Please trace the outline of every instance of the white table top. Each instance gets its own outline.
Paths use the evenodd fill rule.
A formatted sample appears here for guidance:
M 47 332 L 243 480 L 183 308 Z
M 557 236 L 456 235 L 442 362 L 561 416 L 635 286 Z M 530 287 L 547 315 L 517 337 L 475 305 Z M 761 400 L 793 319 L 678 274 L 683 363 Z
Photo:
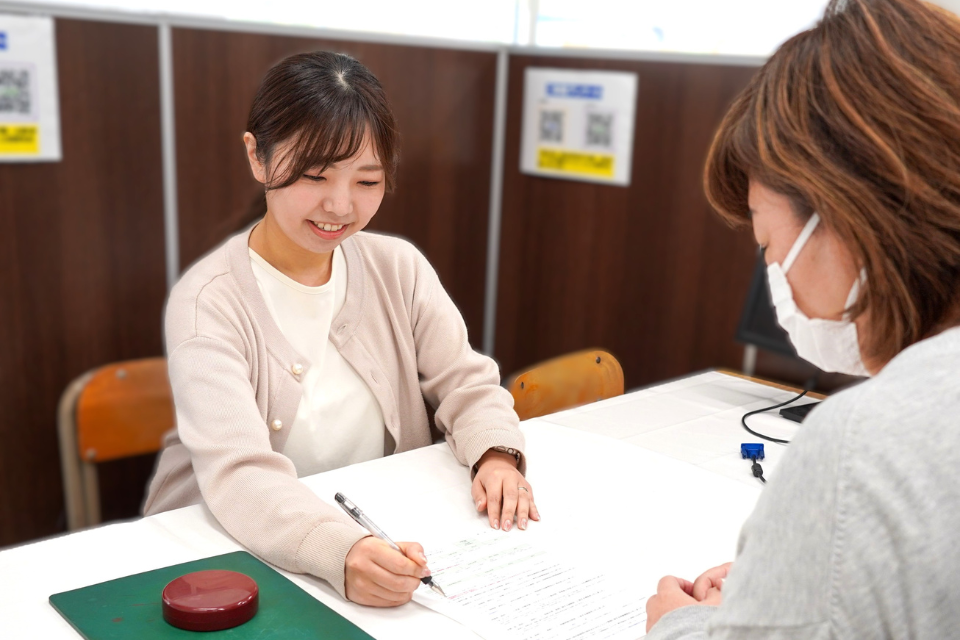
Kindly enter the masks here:
M 617 576 L 628 578 L 652 593 L 660 576 L 672 574 L 693 578 L 704 569 L 732 559 L 740 526 L 751 511 L 762 488 L 739 455 L 739 443 L 754 440 L 738 426 L 742 412 L 788 399 L 790 393 L 718 373 L 706 373 L 521 424 L 527 438 L 528 474 L 544 519 L 526 532 L 515 530 L 501 535 L 548 536 Z M 79 637 L 48 603 L 49 595 L 120 577 L 241 549 L 201 505 L 124 523 L 109 525 L 0 552 L 0 636 L 14 638 L 74 638 Z M 473 510 L 468 472 L 457 463 L 445 443 L 303 479 L 317 494 L 332 499 L 333 492 L 342 490 L 396 539 L 422 541 L 429 556 L 432 544 L 466 538 L 486 528 L 486 518 Z M 343 601 L 327 584 L 310 576 L 285 574 L 308 592 L 380 640 L 408 638 L 477 638 L 470 630 L 415 603 L 392 609 L 371 609 Z M 756 429 L 789 438 L 797 426 L 778 417 L 756 416 Z M 784 447 L 768 445 L 767 475 L 773 472 Z M 704 523 L 709 523 L 710 537 L 703 536 Z
M 753 486 L 760 482 L 751 474 L 750 465 L 740 457 L 740 443 L 763 442 L 767 459 L 762 462 L 766 478 L 772 477 L 787 446 L 761 440 L 745 431 L 740 422 L 744 413 L 768 407 L 791 399 L 797 394 L 715 371 L 695 375 L 627 394 L 619 397 L 542 417 L 543 421 L 617 439 L 694 465 Z M 780 439 L 790 440 L 800 426 L 772 412 L 753 416 L 747 422 L 754 431 Z M 797 405 L 813 401 L 803 398 Z

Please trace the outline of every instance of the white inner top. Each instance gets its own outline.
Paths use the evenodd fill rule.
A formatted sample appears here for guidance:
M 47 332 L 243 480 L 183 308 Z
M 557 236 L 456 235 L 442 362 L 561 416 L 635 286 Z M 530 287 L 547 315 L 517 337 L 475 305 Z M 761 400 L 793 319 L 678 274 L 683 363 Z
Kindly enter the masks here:
M 251 249 L 249 250 L 253 271 L 270 313 L 287 340 L 311 365 L 301 377 L 303 394 L 294 423 L 282 453 L 293 461 L 299 478 L 382 457 L 384 453 L 384 421 L 380 407 L 371 390 L 329 340 L 331 323 L 344 304 L 347 284 L 346 262 L 338 246 L 333 253 L 331 277 L 327 283 L 318 287 L 305 286 L 284 275 Z

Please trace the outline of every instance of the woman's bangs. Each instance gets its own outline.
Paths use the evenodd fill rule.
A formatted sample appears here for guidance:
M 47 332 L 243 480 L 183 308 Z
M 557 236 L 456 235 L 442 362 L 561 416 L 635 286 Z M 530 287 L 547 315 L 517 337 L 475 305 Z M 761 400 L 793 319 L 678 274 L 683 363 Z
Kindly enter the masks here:
M 298 135 L 297 140 L 283 155 L 275 160 L 279 171 L 273 177 L 270 189 L 279 189 L 294 183 L 306 174 L 319 174 L 332 165 L 356 156 L 362 149 L 364 141 L 370 130 L 367 120 L 359 110 L 352 110 L 349 114 L 332 118 L 326 114 L 318 119 L 315 125 Z M 376 142 L 371 134 L 370 144 L 374 145 L 376 154 Z

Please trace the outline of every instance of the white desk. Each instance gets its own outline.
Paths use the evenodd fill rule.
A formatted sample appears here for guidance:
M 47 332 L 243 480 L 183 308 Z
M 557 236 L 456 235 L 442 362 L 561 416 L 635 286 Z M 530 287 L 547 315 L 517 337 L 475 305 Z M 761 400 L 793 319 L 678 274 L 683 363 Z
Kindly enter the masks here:
M 763 442 L 767 458 L 763 463 L 766 478 L 771 478 L 787 446 L 763 441 L 744 431 L 740 421 L 744 413 L 778 404 L 792 398 L 797 394 L 719 372 L 707 372 L 634 392 L 616 398 L 543 417 L 538 420 L 617 439 L 694 465 L 753 486 L 760 482 L 751 474 L 750 465 L 740 457 L 740 444 L 746 442 Z M 777 412 L 752 416 L 747 423 L 756 431 L 780 439 L 790 440 L 799 428 L 798 424 L 781 418 Z M 805 398 L 796 404 L 803 404 L 814 400 Z
M 786 399 L 789 393 L 718 373 L 707 373 L 522 424 L 528 442 L 529 474 L 544 519 L 526 532 L 515 530 L 501 535 L 549 536 L 614 575 L 630 578 L 652 594 L 661 575 L 674 574 L 692 578 L 704 569 L 733 558 L 739 527 L 752 510 L 761 488 L 738 453 L 740 442 L 749 441 L 738 422 L 743 411 Z M 136 573 L 241 549 L 202 506 L 195 506 L 127 523 L 110 525 L 0 552 L 0 636 L 7 638 L 77 638 L 77 633 L 48 605 L 48 595 Z M 320 495 L 330 498 L 337 489 L 348 494 L 396 539 L 423 541 L 429 558 L 431 540 L 467 537 L 486 528 L 486 518 L 475 513 L 470 496 L 468 475 L 443 444 L 314 476 L 303 481 Z M 309 576 L 287 574 L 294 582 L 380 640 L 408 638 L 477 638 L 459 624 L 414 603 L 390 610 L 366 608 L 341 600 L 327 584 Z M 760 416 L 756 427 L 788 438 L 796 427 L 778 418 Z M 781 448 L 771 444 L 768 472 L 774 469 Z

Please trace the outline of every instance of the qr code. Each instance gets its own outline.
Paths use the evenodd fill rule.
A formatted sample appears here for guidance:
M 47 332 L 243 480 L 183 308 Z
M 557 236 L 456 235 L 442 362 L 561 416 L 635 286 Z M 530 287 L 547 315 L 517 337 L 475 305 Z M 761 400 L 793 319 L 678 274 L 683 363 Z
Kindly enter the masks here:
M 24 68 L 0 68 L 0 116 L 13 115 L 30 115 L 33 110 L 31 87 L 31 76 L 30 69 Z
M 610 113 L 599 113 L 594 112 L 587 113 L 586 134 L 586 145 L 591 146 L 610 148 L 613 146 L 613 136 L 614 114 Z
M 563 143 L 564 121 L 564 112 L 556 110 L 542 110 L 540 113 L 540 141 L 548 143 Z

